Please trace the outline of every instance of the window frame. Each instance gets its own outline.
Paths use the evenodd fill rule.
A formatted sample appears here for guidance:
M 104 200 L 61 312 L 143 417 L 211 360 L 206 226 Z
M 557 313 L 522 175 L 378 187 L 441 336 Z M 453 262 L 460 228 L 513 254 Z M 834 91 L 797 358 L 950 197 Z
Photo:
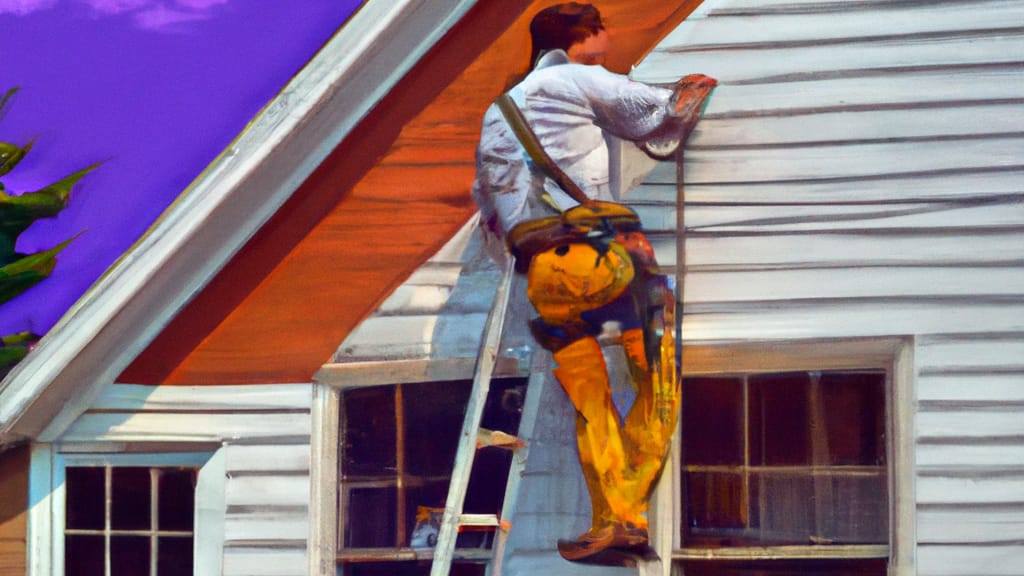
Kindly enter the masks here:
M 326 364 L 314 377 L 317 392 L 314 401 L 313 454 L 329 455 L 313 473 L 314 506 L 333 512 L 331 519 L 324 515 L 321 524 L 331 524 L 311 533 L 311 573 L 320 576 L 334 575 L 335 567 L 345 563 L 374 561 L 391 562 L 433 560 L 434 550 L 388 548 L 380 549 L 344 549 L 339 544 L 341 533 L 340 526 L 345 514 L 340 496 L 341 483 L 339 453 L 341 439 L 341 396 L 345 391 L 378 386 L 412 385 L 424 383 L 473 380 L 476 359 L 470 358 L 392 360 Z M 491 379 L 521 378 L 528 379 L 531 370 L 518 359 L 499 356 Z M 494 550 L 458 549 L 454 550 L 454 559 L 461 562 L 490 564 L 494 557 Z
M 63 576 L 65 572 L 64 532 L 67 506 L 65 478 L 67 467 L 194 467 L 199 469 L 194 506 L 195 519 L 193 529 L 194 560 L 193 564 L 194 576 L 220 576 L 222 572 L 226 505 L 225 496 L 226 474 L 224 450 L 192 451 L 195 447 L 183 448 L 179 447 L 179 451 L 112 452 L 92 451 L 96 446 L 81 447 L 81 452 L 72 445 L 37 444 L 32 446 L 32 458 L 29 497 L 30 504 L 29 539 L 29 575 Z
M 867 338 L 859 339 L 780 341 L 754 341 L 706 344 L 683 344 L 683 377 L 773 373 L 796 371 L 859 370 L 883 370 L 886 376 L 886 455 L 889 496 L 889 536 L 887 545 L 839 545 L 745 546 L 725 548 L 682 547 L 683 497 L 680 483 L 681 449 L 681 422 L 674 438 L 670 464 L 666 468 L 656 497 L 671 498 L 672 522 L 657 522 L 656 547 L 669 551 L 675 565 L 684 560 L 709 559 L 726 560 L 852 558 L 888 558 L 889 575 L 900 576 L 913 574 L 915 569 L 914 481 L 913 462 L 914 398 L 913 340 L 909 338 Z

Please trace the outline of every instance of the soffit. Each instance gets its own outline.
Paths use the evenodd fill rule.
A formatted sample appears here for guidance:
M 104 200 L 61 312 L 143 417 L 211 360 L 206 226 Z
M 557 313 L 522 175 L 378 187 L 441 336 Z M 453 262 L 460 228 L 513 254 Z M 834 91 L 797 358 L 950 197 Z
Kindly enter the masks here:
M 554 1 L 480 3 L 421 61 L 314 173 L 271 220 L 196 298 L 192 300 L 119 378 L 118 382 L 180 384 L 306 382 L 328 358 L 340 342 L 425 260 L 441 247 L 475 210 L 469 195 L 480 121 L 489 103 L 525 68 L 529 45 L 527 27 L 532 15 Z M 613 53 L 607 67 L 624 74 L 697 6 L 700 1 L 611 0 L 598 4 L 613 39 Z

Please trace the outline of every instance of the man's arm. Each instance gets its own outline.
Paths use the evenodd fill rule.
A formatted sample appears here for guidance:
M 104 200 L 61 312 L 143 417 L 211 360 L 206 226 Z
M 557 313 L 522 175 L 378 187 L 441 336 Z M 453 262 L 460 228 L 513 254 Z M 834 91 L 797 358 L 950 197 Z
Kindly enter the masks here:
M 671 89 L 657 87 L 634 81 L 625 76 L 612 73 L 600 67 L 588 67 L 583 69 L 577 82 L 594 111 L 596 124 L 609 133 L 621 138 L 641 144 L 648 153 L 660 158 L 668 157 L 688 135 L 699 119 L 706 99 L 717 83 L 715 79 L 699 74 L 690 75 L 682 79 Z

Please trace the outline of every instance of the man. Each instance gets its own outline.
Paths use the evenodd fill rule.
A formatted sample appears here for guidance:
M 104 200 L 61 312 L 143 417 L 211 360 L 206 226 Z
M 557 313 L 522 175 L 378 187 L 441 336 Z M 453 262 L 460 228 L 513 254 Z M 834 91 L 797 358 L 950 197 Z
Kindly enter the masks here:
M 577 438 L 580 460 L 592 504 L 592 527 L 575 541 L 559 541 L 559 552 L 569 560 L 592 561 L 607 549 L 639 553 L 648 549 L 647 512 L 649 497 L 664 464 L 679 409 L 678 379 L 675 370 L 674 299 L 632 212 L 612 202 L 605 133 L 661 150 L 684 141 L 699 117 L 701 106 L 716 81 L 700 74 L 684 78 L 673 90 L 647 86 L 602 68 L 610 40 L 595 6 L 570 2 L 553 6 L 538 13 L 531 22 L 531 72 L 508 93 L 549 158 L 572 182 L 561 187 L 546 169 L 529 159 L 500 105 L 493 106 L 485 113 L 477 159 L 477 176 L 472 193 L 480 209 L 485 244 L 491 254 L 503 258 L 505 244 L 516 256 L 516 269 L 527 274 L 527 295 L 540 316 L 530 323 L 536 340 L 554 354 L 556 377 L 577 410 Z M 604 356 L 596 338 L 607 321 L 618 322 L 637 398 L 623 419 L 612 402 Z

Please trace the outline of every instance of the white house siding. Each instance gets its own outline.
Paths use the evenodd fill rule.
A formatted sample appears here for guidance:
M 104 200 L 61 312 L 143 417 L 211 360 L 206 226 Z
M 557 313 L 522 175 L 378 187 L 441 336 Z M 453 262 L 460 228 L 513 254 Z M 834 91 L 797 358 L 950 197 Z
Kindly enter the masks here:
M 448 367 L 438 370 L 438 379 L 472 378 L 473 363 L 478 352 L 485 323 L 499 285 L 501 271 L 481 248 L 474 218 L 463 227 L 458 234 L 400 285 L 368 319 L 362 322 L 346 339 L 333 355 L 332 363 L 340 365 L 362 362 L 392 362 L 391 372 L 398 374 L 393 363 L 405 361 L 441 363 Z M 524 318 L 529 316 L 530 304 L 526 301 L 521 276 L 514 280 L 495 375 L 519 375 L 528 367 L 530 339 Z M 350 383 L 342 376 L 336 383 L 343 386 Z M 331 367 L 329 363 L 322 374 L 326 379 Z
M 424 264 L 391 295 L 372 316 L 360 324 L 345 340 L 334 355 L 333 361 L 340 363 L 359 361 L 389 361 L 431 358 L 474 358 L 479 344 L 480 336 L 501 275 L 496 266 L 490 265 L 479 251 L 479 244 L 472 241 L 474 228 L 470 222 L 444 247 Z
M 912 335 L 916 378 L 915 468 L 918 575 L 1024 575 L 1024 25 L 1024 1 L 917 2 L 900 1 L 709 0 L 632 72 L 638 80 L 666 83 L 698 70 L 721 81 L 685 154 L 685 230 L 684 343 Z M 651 198 L 675 193 L 673 167 L 659 166 L 638 193 Z M 660 219 L 672 223 L 677 216 L 665 210 Z
M 226 473 L 223 564 L 223 576 L 297 576 L 307 574 L 307 546 L 309 535 L 311 406 L 312 386 L 308 384 L 241 386 L 143 386 L 119 384 L 108 386 L 94 404 L 61 437 L 60 446 L 66 450 L 159 452 L 163 450 L 224 451 Z

